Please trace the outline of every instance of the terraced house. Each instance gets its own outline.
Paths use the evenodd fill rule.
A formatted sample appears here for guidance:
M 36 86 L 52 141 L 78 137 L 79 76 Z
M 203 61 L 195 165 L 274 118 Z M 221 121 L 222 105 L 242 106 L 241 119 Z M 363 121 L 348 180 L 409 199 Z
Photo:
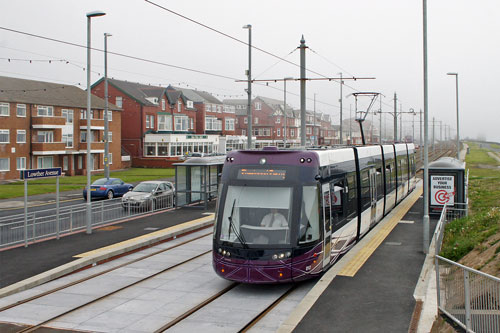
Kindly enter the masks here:
M 87 93 L 78 87 L 9 77 L 0 77 L 0 180 L 17 179 L 21 176 L 19 170 L 56 167 L 61 167 L 66 175 L 82 175 L 86 174 L 87 131 L 86 126 Z M 105 101 L 96 96 L 92 96 L 91 103 L 91 131 L 90 135 L 92 163 L 91 170 L 97 171 L 104 169 L 104 117 Z M 121 109 L 110 103 L 109 110 L 109 126 L 110 170 L 122 168 L 120 143 L 121 139 Z

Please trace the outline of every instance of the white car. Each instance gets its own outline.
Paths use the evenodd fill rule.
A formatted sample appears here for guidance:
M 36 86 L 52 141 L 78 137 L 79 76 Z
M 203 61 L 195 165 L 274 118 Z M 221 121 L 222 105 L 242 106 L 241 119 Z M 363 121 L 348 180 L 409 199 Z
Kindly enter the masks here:
M 122 205 L 124 209 L 128 209 L 137 208 L 150 210 L 153 209 L 173 207 L 175 199 L 175 187 L 171 182 L 165 181 L 145 181 L 140 183 L 122 197 Z

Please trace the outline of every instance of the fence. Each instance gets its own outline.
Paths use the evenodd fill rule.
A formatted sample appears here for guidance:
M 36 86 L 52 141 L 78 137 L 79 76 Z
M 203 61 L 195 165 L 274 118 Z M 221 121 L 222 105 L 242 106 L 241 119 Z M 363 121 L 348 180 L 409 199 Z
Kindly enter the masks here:
M 435 263 L 437 282 L 437 299 L 439 309 L 445 314 L 468 332 L 500 332 L 500 279 L 449 260 L 438 255 L 441 248 L 444 231 L 444 227 L 447 222 L 467 215 L 467 209 L 466 204 L 461 209 L 444 207 L 434 235 L 435 239 L 436 249 Z
M 27 213 L 27 223 L 25 223 L 25 214 L 21 214 L 0 218 L 0 248 L 22 244 L 28 245 L 42 239 L 57 237 L 64 234 L 72 233 L 86 229 L 86 222 L 87 206 L 85 203 L 60 208 L 58 216 L 55 209 L 41 210 Z M 168 209 L 174 207 L 174 195 L 170 194 L 165 196 L 161 196 L 139 200 L 134 200 L 124 201 L 120 198 L 92 202 L 91 219 L 91 223 L 93 227 L 124 219 L 132 216 L 136 216 L 160 210 Z

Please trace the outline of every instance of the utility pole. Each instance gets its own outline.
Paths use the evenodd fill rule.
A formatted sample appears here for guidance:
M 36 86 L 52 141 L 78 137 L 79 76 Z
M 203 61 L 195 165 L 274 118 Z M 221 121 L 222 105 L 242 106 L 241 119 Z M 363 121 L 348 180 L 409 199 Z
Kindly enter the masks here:
M 351 124 L 352 120 L 352 104 L 350 104 L 350 110 L 349 127 L 349 131 L 350 145 L 352 145 L 352 122 Z
M 316 128 L 316 93 L 314 93 L 314 100 L 313 117 L 313 128 L 312 132 L 313 136 L 312 144 L 315 146 L 317 145 L 316 140 L 316 134 L 315 136 Z
M 422 109 L 420 109 L 420 133 L 419 137 L 420 141 L 420 160 L 422 163 L 423 159 L 423 145 L 422 128 Z
M 400 116 L 399 114 L 400 119 L 400 123 L 399 136 L 400 140 L 398 141 L 403 142 L 403 131 L 402 118 L 403 114 L 402 109 L 402 105 L 400 102 Z
M 342 73 L 338 73 L 340 74 L 340 100 L 339 98 L 340 106 L 340 144 L 343 144 L 343 123 L 342 125 L 343 117 L 343 103 L 342 88 L 343 84 Z
M 306 146 L 306 90 L 305 59 L 305 50 L 307 47 L 305 44 L 305 42 L 303 34 L 300 43 L 300 102 L 301 126 L 301 146 L 304 147 Z
M 248 55 L 248 70 L 247 72 L 248 80 L 247 95 L 248 93 L 247 112 L 247 131 L 248 129 L 247 138 L 247 149 L 252 149 L 252 138 L 253 134 L 252 123 L 251 98 L 251 82 L 252 84 L 251 77 L 251 35 L 252 25 L 249 24 L 242 27 L 249 30 L 249 41 L 248 46 L 249 44 Z
M 394 96 L 394 143 L 398 142 L 397 141 L 397 96 L 395 91 Z
M 104 123 L 105 127 L 104 132 L 105 145 L 104 160 L 105 168 L 104 173 L 105 177 L 109 180 L 110 173 L 109 166 L 109 133 L 108 100 L 108 88 L 107 65 L 107 38 L 113 35 L 109 33 L 104 33 L 104 71 L 105 95 L 105 100 Z
M 424 193 L 423 198 L 424 202 L 423 223 L 423 251 L 426 255 L 429 251 L 429 205 L 429 183 L 428 160 L 428 88 L 428 75 L 427 42 L 427 0 L 423 0 L 423 65 L 424 87 L 424 163 Z
M 382 96 L 380 96 L 380 101 L 379 99 L 380 105 L 379 104 L 380 118 L 380 122 L 379 131 L 380 129 L 379 138 L 379 144 L 382 144 L 382 114 L 383 116 L 382 109 Z
M 432 124 L 432 150 L 434 153 L 435 149 L 435 117 L 433 117 Z

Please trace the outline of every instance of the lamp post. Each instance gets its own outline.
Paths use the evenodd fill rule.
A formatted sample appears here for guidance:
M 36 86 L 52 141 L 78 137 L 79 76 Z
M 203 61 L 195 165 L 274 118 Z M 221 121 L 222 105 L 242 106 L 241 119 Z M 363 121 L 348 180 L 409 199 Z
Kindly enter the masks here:
M 247 136 L 248 134 L 247 141 L 248 149 L 252 148 L 252 123 L 251 100 L 251 35 L 252 25 L 248 24 L 244 26 L 243 25 L 243 29 L 248 29 L 249 35 L 248 63 L 248 68 L 247 72 L 248 82 L 247 95 L 248 93 L 247 114 L 248 131 Z
M 287 146 L 287 119 L 286 102 L 286 82 L 287 80 L 291 80 L 294 78 L 290 77 L 285 77 L 284 80 L 284 120 L 284 148 L 288 147 Z
M 105 172 L 105 177 L 109 180 L 109 128 L 108 105 L 108 89 L 107 66 L 107 37 L 113 36 L 109 33 L 104 33 L 104 79 L 105 99 L 104 128 L 105 150 L 104 154 Z
M 410 107 L 409 112 L 413 114 L 412 123 L 412 143 L 416 142 L 415 141 L 415 128 L 414 124 L 415 118 L 416 113 L 412 107 L 411 109 Z
M 459 104 L 458 85 L 458 73 L 447 73 L 447 75 L 454 75 L 456 80 L 456 104 L 457 124 L 457 140 L 456 138 L 457 146 L 457 159 L 460 159 L 460 145 L 459 126 Z
M 91 71 L 90 69 L 91 65 L 91 18 L 105 15 L 105 13 L 101 11 L 94 11 L 86 13 L 87 19 L 87 110 L 86 114 L 87 130 L 86 134 L 87 144 L 87 161 L 86 165 L 87 171 L 87 193 L 86 216 L 86 234 L 92 234 L 91 221 L 91 195 L 90 191 L 91 175 L 91 142 L 92 138 L 91 133 L 91 93 L 90 89 Z

